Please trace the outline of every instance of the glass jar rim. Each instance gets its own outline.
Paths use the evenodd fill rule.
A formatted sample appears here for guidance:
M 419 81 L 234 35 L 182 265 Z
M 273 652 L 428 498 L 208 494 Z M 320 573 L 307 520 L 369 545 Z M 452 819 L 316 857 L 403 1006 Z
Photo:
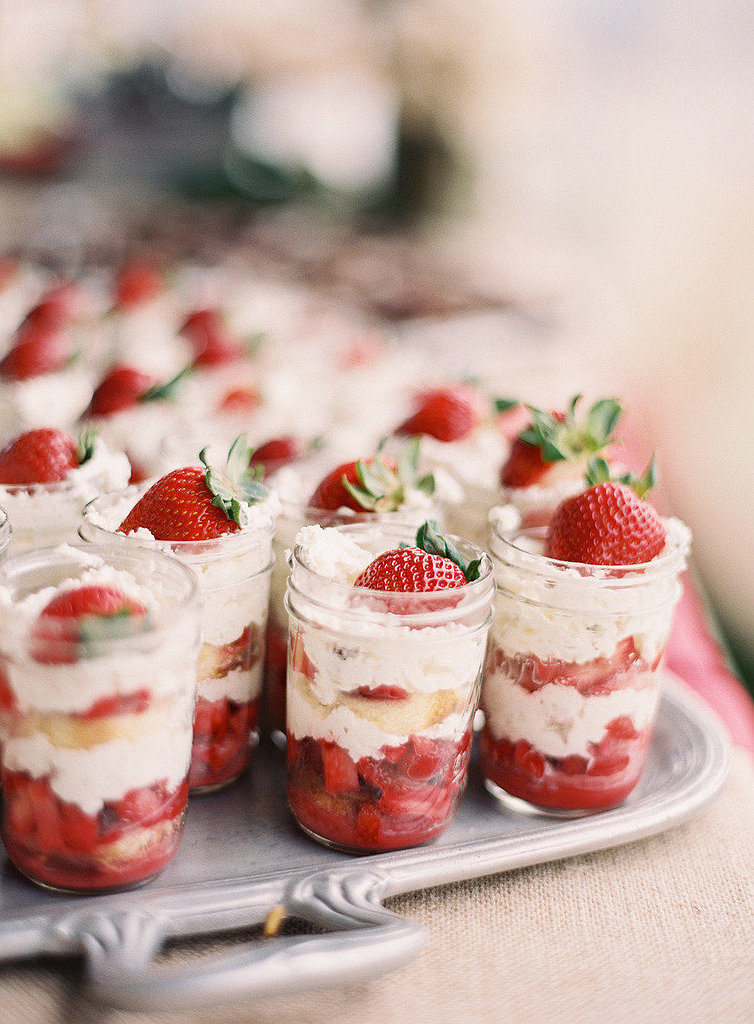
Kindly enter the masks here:
M 31 549 L 10 557 L 0 565 L 0 587 L 7 587 L 13 598 L 13 583 L 19 583 L 24 576 L 53 571 L 57 567 L 64 573 L 69 566 L 73 573 L 86 570 L 88 560 L 96 565 L 97 560 L 106 565 L 131 572 L 137 580 L 150 579 L 154 572 L 155 564 L 173 585 L 175 591 L 156 616 L 151 616 L 145 629 L 138 632 L 96 639 L 97 656 L 105 656 L 121 647 L 125 643 L 143 642 L 160 643 L 177 628 L 182 628 L 181 613 L 196 611 L 197 621 L 201 605 L 201 596 L 196 575 L 188 566 L 162 552 L 142 547 L 134 546 L 128 550 L 94 543 L 68 544 Z M 48 582 L 27 590 L 25 597 L 53 583 Z

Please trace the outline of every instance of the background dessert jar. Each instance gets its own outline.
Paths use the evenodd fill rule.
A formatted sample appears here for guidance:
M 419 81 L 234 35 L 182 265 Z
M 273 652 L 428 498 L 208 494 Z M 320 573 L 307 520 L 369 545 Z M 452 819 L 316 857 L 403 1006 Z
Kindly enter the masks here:
M 3 788 L 2 831 L 7 855 L 22 873 L 44 887 L 77 892 L 101 892 L 127 888 L 150 879 L 172 859 L 181 839 L 187 798 L 199 633 L 200 600 L 194 575 L 175 560 L 153 551 L 94 546 L 64 546 L 16 555 L 0 566 L 0 600 L 4 625 L 0 638 L 0 767 Z
M 213 495 L 205 481 L 206 472 L 197 466 L 172 471 L 154 483 L 134 486 L 97 498 L 85 508 L 80 534 L 88 541 L 108 542 L 126 550 L 143 544 L 175 557 L 195 573 L 203 601 L 190 786 L 192 793 L 213 791 L 237 780 L 248 764 L 257 741 L 272 555 L 272 543 L 278 507 L 276 497 L 261 487 L 254 501 L 245 501 L 240 491 L 228 501 L 241 509 L 243 526 L 227 518 L 223 510 L 212 504 Z M 215 516 L 221 532 L 198 539 L 166 539 L 195 535 L 196 522 L 206 523 L 207 516 Z M 140 509 L 147 509 L 147 503 L 155 504 L 168 526 L 167 533 L 146 514 L 140 519 Z M 186 517 L 185 486 L 188 480 L 195 509 Z
M 419 470 L 419 438 L 404 442 L 397 448 L 394 459 L 377 452 L 374 456 L 361 460 L 352 460 L 324 470 L 322 459 L 312 459 L 302 465 L 287 467 L 272 478 L 282 502 L 274 542 L 275 557 L 273 566 L 265 662 L 265 701 L 266 723 L 275 739 L 282 741 L 286 728 L 286 680 L 288 649 L 288 618 L 284 596 L 290 568 L 286 554 L 294 548 L 297 534 L 302 527 L 315 524 L 325 527 L 378 522 L 403 526 L 410 534 L 428 517 L 443 522 L 445 503 L 449 500 L 449 488 L 444 480 L 438 484 L 433 473 L 421 474 Z
M 287 779 L 289 804 L 302 830 L 326 845 L 354 853 L 411 847 L 435 838 L 448 826 L 465 784 L 493 594 L 492 572 L 488 556 L 475 547 L 455 539 L 453 552 L 472 574 L 469 581 L 452 558 L 422 548 L 425 538 L 408 529 L 378 523 L 326 528 L 311 525 L 301 530 L 293 553 L 286 602 L 290 618 L 287 725 Z M 435 590 L 436 573 L 454 575 Z M 402 561 L 416 562 L 403 574 Z M 467 568 L 476 560 L 476 576 Z
M 491 548 L 496 586 L 495 609 L 480 701 L 485 721 L 481 739 L 482 767 L 486 785 L 492 794 L 514 808 L 569 815 L 601 810 L 620 804 L 635 788 L 645 763 L 661 689 L 663 655 L 681 586 L 679 580 L 689 546 L 689 532 L 678 520 L 663 520 L 664 539 L 659 554 L 645 561 L 621 565 L 592 564 L 548 557 L 549 534 L 542 528 L 504 534 L 499 523 L 493 523 Z

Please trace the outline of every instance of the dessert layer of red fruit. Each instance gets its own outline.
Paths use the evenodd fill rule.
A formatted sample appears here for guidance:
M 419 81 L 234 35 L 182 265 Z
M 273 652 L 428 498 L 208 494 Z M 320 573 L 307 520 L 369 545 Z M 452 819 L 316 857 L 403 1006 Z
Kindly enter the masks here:
M 627 637 L 619 641 L 611 657 L 601 657 L 579 663 L 566 662 L 556 659 L 542 660 L 530 654 L 507 656 L 497 647 L 491 648 L 487 660 L 487 673 L 500 673 L 526 690 L 532 692 L 547 684 L 571 685 L 583 695 L 603 695 L 627 686 L 637 688 L 641 676 L 648 675 L 648 683 L 653 684 L 651 675 L 657 668 L 661 655 L 651 664 L 644 661 L 636 649 L 633 637 Z
M 333 742 L 289 735 L 287 740 L 288 796 L 290 806 L 299 824 L 315 836 L 343 849 L 364 852 L 405 848 L 427 842 L 441 833 L 449 824 L 464 786 L 471 741 L 470 729 L 459 740 L 441 739 L 431 740 L 415 735 L 399 746 L 384 746 L 377 757 L 363 757 L 354 762 L 346 750 Z
M 144 882 L 153 877 L 170 861 L 180 841 L 189 788 L 185 781 L 170 793 L 162 782 L 127 792 L 120 800 L 105 803 L 97 815 L 86 814 L 77 805 L 61 800 L 52 790 L 45 778 L 36 779 L 25 773 L 4 770 L 2 774 L 3 796 L 3 840 L 9 857 L 18 869 L 36 881 L 55 888 L 85 892 L 119 889 Z
M 619 716 L 608 725 L 605 735 L 598 745 L 590 745 L 588 759 L 576 754 L 561 759 L 545 756 L 525 740 L 495 739 L 486 727 L 481 736 L 482 768 L 485 778 L 509 794 L 539 807 L 564 811 L 590 811 L 607 809 L 623 802 L 636 786 L 645 763 L 651 734 L 649 726 L 637 732 L 628 716 Z
M 259 714 L 259 704 L 257 700 L 240 703 L 226 698 L 211 702 L 200 696 L 196 705 L 189 784 L 192 791 L 214 788 L 238 777 L 249 762 L 252 753 L 251 738 L 255 736 Z

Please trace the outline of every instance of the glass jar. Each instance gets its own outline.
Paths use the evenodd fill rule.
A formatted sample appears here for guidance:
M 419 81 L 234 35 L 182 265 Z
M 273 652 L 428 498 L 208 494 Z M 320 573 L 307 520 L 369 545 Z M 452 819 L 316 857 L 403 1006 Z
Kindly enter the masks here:
M 3 791 L 2 833 L 8 857 L 24 875 L 44 887 L 75 892 L 103 892 L 129 888 L 149 880 L 171 860 L 181 840 L 187 797 L 199 632 L 200 601 L 194 575 L 174 559 L 144 549 L 122 550 L 108 545 L 65 546 L 36 550 L 11 558 L 0 567 L 0 603 L 5 627 L 0 635 L 0 767 Z M 118 615 L 92 620 L 100 627 L 72 635 L 70 620 L 38 617 L 52 598 L 69 589 L 85 584 L 114 586 L 146 608 L 146 618 L 136 621 Z
M 0 508 L 0 560 L 7 554 L 12 538 L 13 531 L 7 514 L 4 508 Z
M 0 504 L 4 508 L 13 527 L 12 554 L 15 555 L 31 549 L 67 543 L 75 544 L 79 539 L 79 528 L 82 510 L 87 503 L 101 493 L 125 487 L 129 480 L 130 465 L 124 453 L 108 450 L 100 438 L 94 441 L 94 453 L 91 459 L 70 471 L 66 479 L 50 483 L 36 483 L 24 485 L 0 485 Z
M 178 558 L 195 573 L 203 600 L 200 648 L 197 675 L 197 696 L 190 778 L 191 794 L 217 790 L 236 780 L 248 765 L 259 737 L 258 724 L 262 685 L 264 642 L 268 611 L 274 517 L 265 518 L 263 528 L 251 527 L 207 541 L 156 541 L 146 530 L 127 535 L 117 532 L 121 522 L 151 482 L 97 497 L 85 507 L 80 532 L 84 540 L 112 544 L 125 550 L 143 544 Z
M 482 767 L 487 789 L 505 804 L 519 810 L 547 812 L 567 816 L 588 813 L 619 805 L 634 789 L 644 768 L 660 693 L 663 654 L 681 587 L 679 576 L 685 565 L 690 536 L 683 523 L 666 519 L 667 541 L 664 551 L 650 563 L 618 567 L 559 562 L 543 555 L 546 530 L 534 529 L 505 534 L 493 523 L 491 546 L 496 584 L 495 617 L 490 636 L 481 699 L 485 722 L 481 739 Z
M 482 559 L 480 578 L 457 589 L 420 593 L 385 593 L 326 578 L 307 562 L 307 550 L 298 543 L 293 551 L 285 604 L 290 618 L 287 696 L 287 782 L 289 804 L 302 830 L 326 845 L 352 853 L 413 847 L 439 836 L 450 822 L 465 784 L 494 589 L 489 558 L 476 547 L 453 538 L 465 557 Z M 342 534 L 365 550 L 364 567 L 379 553 L 414 541 L 408 528 L 369 523 L 335 528 L 325 533 Z
M 315 524 L 328 527 L 378 523 L 403 527 L 410 533 L 429 517 L 443 525 L 443 508 L 429 503 L 420 507 L 406 507 L 398 511 L 377 513 L 366 511 L 359 513 L 349 509 L 325 510 L 283 499 L 273 545 L 274 554 L 266 645 L 264 679 L 266 724 L 277 743 L 283 743 L 286 731 L 286 681 L 288 650 L 288 616 L 285 599 L 289 568 L 287 553 L 293 549 L 298 531 L 305 526 Z

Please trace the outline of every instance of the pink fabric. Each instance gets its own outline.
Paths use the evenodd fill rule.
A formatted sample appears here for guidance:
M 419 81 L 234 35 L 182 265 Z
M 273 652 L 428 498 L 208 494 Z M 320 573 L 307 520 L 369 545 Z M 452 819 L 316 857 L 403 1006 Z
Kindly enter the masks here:
M 717 713 L 726 725 L 734 743 L 748 749 L 754 756 L 754 701 L 738 678 L 728 669 L 717 641 L 711 635 L 702 603 L 696 589 L 687 574 L 684 583 L 684 592 L 676 610 L 673 627 L 666 654 L 666 665 L 689 684 Z

